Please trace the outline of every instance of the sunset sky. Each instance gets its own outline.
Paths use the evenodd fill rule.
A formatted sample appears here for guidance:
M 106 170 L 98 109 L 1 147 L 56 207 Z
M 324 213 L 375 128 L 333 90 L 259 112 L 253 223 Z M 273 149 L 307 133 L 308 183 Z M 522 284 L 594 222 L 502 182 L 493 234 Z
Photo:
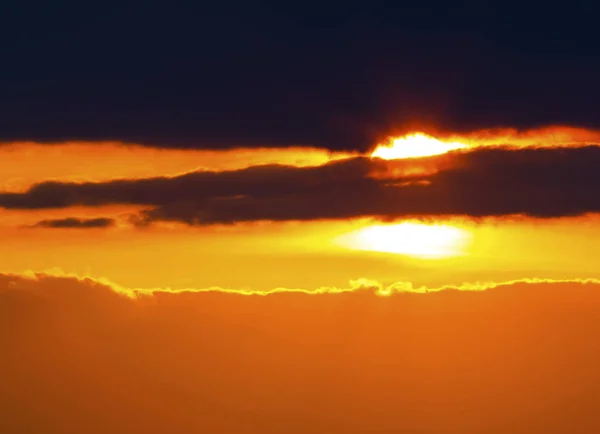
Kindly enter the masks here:
M 287 7 L 245 2 L 183 8 L 157 2 L 91 5 L 59 3 L 9 7 L 1 27 L 4 66 L 0 78 L 0 434 L 76 434 L 124 433 L 307 434 L 409 433 L 464 434 L 591 434 L 600 431 L 600 242 L 600 193 L 599 40 L 592 32 L 594 11 L 503 9 L 477 4 L 413 6 L 386 10 L 367 5 Z

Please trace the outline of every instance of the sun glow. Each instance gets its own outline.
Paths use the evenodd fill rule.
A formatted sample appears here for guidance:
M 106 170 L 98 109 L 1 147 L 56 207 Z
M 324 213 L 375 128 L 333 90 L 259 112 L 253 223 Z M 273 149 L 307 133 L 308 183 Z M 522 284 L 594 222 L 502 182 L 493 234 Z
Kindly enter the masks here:
M 471 239 L 471 234 L 467 231 L 450 225 L 430 225 L 413 222 L 404 222 L 399 224 L 387 225 L 375 225 L 363 228 L 340 237 L 337 241 L 343 246 L 358 250 L 372 251 L 407 255 L 420 258 L 431 259 L 443 258 L 463 255 Z
M 415 133 L 402 137 L 390 139 L 387 144 L 378 145 L 370 156 L 388 160 L 393 159 L 424 157 L 441 154 L 454 150 L 469 147 L 465 144 L 457 142 L 444 142 L 423 133 Z

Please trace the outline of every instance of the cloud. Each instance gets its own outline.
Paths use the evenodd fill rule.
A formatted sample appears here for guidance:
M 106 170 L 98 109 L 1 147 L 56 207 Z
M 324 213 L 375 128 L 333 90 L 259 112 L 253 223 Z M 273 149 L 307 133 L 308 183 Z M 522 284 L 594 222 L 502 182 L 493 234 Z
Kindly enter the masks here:
M 56 79 L 41 80 L 34 87 L 25 79 L 10 78 L 11 90 L 1 101 L 0 141 L 62 142 L 68 140 L 101 141 L 120 141 L 160 148 L 199 149 L 230 149 L 245 146 L 258 147 L 311 146 L 339 150 L 366 150 L 391 130 L 406 131 L 432 125 L 446 131 L 462 132 L 488 128 L 510 126 L 521 129 L 559 123 L 600 128 L 594 109 L 600 93 L 596 86 L 598 63 L 592 56 L 580 55 L 561 57 L 555 50 L 559 46 L 583 48 L 594 36 L 565 45 L 562 39 L 550 44 L 553 56 L 510 54 L 505 47 L 485 47 L 488 37 L 434 36 L 441 25 L 429 24 L 423 35 L 408 36 L 397 25 L 410 14 L 403 14 L 385 27 L 369 26 L 361 20 L 350 20 L 361 24 L 349 34 L 333 32 L 335 41 L 323 42 L 321 31 L 309 38 L 292 36 L 294 40 L 308 45 L 301 50 L 278 32 L 249 46 L 241 42 L 220 52 L 214 44 L 202 51 L 207 58 L 199 65 L 186 55 L 167 54 L 155 58 L 158 42 L 151 45 L 146 64 L 126 67 L 129 57 L 116 42 L 110 53 L 123 53 L 101 69 L 90 57 L 87 79 L 60 81 L 80 65 L 71 60 L 82 56 L 83 49 L 74 51 L 55 64 Z M 25 69 L 7 74 L 23 77 L 38 66 L 20 57 L 10 63 Z M 61 47 L 76 43 L 77 37 L 53 45 Z M 188 37 L 180 37 L 169 45 L 171 51 Z M 99 80 L 109 75 L 115 78 L 109 84 L 99 85 Z M 530 34 L 543 35 L 537 32 L 518 32 L 519 40 Z M 238 42 L 250 36 L 256 29 L 234 39 Z M 108 66 L 119 63 L 124 70 L 119 72 Z M 160 65 L 173 65 L 174 72 L 165 71 Z M 234 34 L 229 33 L 217 39 L 222 43 Z M 394 39 L 387 31 L 405 34 Z M 204 35 L 196 40 L 210 40 L 214 35 Z M 431 23 L 431 16 L 420 21 Z M 491 24 L 488 18 L 478 21 Z
M 92 183 L 52 182 L 40 183 L 21 193 L 0 193 L 0 206 L 9 209 L 65 208 L 78 205 L 137 204 L 151 207 L 132 218 L 133 222 L 141 225 L 163 220 L 198 225 L 265 220 L 283 221 L 289 220 L 336 219 L 363 217 L 386 219 L 425 216 L 444 216 L 457 215 L 478 217 L 520 214 L 536 217 L 554 217 L 578 215 L 600 211 L 600 199 L 596 193 L 600 188 L 600 147 L 596 146 L 550 148 L 479 148 L 466 152 L 456 152 L 422 159 L 386 161 L 361 157 L 335 161 L 316 167 L 300 167 L 280 165 L 266 165 L 226 171 L 200 171 L 172 177 L 161 177 Z
M 374 138 L 392 127 L 404 128 L 410 123 L 429 123 L 454 132 L 508 125 L 520 128 L 559 123 L 600 126 L 595 111 L 600 92 L 596 83 L 599 64 L 594 54 L 594 12 L 575 12 L 543 10 L 555 19 L 539 20 L 539 10 L 495 12 L 497 19 L 491 20 L 487 8 L 460 7 L 446 8 L 437 15 L 415 5 L 387 12 L 364 4 L 359 12 L 336 8 L 325 13 L 340 20 L 332 31 L 307 20 L 262 6 L 236 15 L 185 10 L 178 12 L 167 7 L 141 13 L 135 8 L 110 12 L 93 25 L 74 28 L 63 34 L 49 35 L 47 24 L 31 26 L 32 38 L 18 39 L 21 29 L 31 25 L 28 12 L 1 28 L 7 40 L 14 41 L 6 51 L 4 63 L 12 65 L 10 70 L 0 71 L 2 81 L 11 84 L 0 102 L 0 139 L 58 142 L 68 140 L 116 140 L 166 148 L 233 148 L 246 145 L 257 146 L 311 145 L 339 149 L 364 149 L 375 142 Z M 72 22 L 89 22 L 89 17 L 76 18 L 81 12 L 64 15 L 48 10 L 48 23 L 65 29 Z M 54 67 L 35 76 L 41 58 Z M 158 35 L 153 24 L 160 22 L 165 30 Z M 202 58 L 188 54 L 202 51 Z
M 499 282 L 489 281 L 467 282 L 460 284 L 449 284 L 437 287 L 415 286 L 410 282 L 404 281 L 399 281 L 386 286 L 375 280 L 361 278 L 350 281 L 348 287 L 337 287 L 325 286 L 311 289 L 276 287 L 270 290 L 254 290 L 217 287 L 217 286 L 201 288 L 142 288 L 124 287 L 106 278 L 98 278 L 63 272 L 60 268 L 37 272 L 30 271 L 20 274 L 8 273 L 0 274 L 6 278 L 24 279 L 30 282 L 49 281 L 62 281 L 69 280 L 91 285 L 95 287 L 103 287 L 108 291 L 133 299 L 143 299 L 147 296 L 155 296 L 163 294 L 189 294 L 216 293 L 251 296 L 264 296 L 282 294 L 321 295 L 331 295 L 364 292 L 386 297 L 391 295 L 411 293 L 418 294 L 430 294 L 447 291 L 458 291 L 477 292 L 518 285 L 574 284 L 587 285 L 600 285 L 600 279 L 592 278 L 562 279 L 528 278 Z
M 586 433 L 600 429 L 595 403 L 599 400 L 600 380 L 597 374 L 600 356 L 595 344 L 600 328 L 600 283 L 501 283 L 489 291 L 443 291 L 429 294 L 399 293 L 392 297 L 377 297 L 366 290 L 314 296 L 288 292 L 266 297 L 245 297 L 223 292 L 157 291 L 134 298 L 103 281 L 65 276 L 35 275 L 0 274 L 0 369 L 4 378 L 0 385 L 0 432 L 153 434 L 199 432 L 271 433 L 340 432 L 355 434 L 376 430 L 383 432 L 417 431 L 468 434 L 518 432 L 533 434 Z
M 374 165 L 370 159 L 360 158 L 342 160 L 315 167 L 299 167 L 274 164 L 254 166 L 238 170 L 222 171 L 199 171 L 173 177 L 161 177 L 103 182 L 98 183 L 48 182 L 37 184 L 24 193 L 0 193 L 0 206 L 7 208 L 24 209 L 61 208 L 77 205 L 97 206 L 112 203 L 157 205 L 170 202 L 179 202 L 191 199 L 197 200 L 245 195 L 270 197 L 300 193 L 316 192 L 325 184 L 332 182 L 346 182 L 361 181 L 367 178 Z
M 91 219 L 69 218 L 65 218 L 61 219 L 53 219 L 43 220 L 31 226 L 31 227 L 48 228 L 77 228 L 81 229 L 96 228 L 105 228 L 115 225 L 115 220 L 108 218 L 95 218 Z

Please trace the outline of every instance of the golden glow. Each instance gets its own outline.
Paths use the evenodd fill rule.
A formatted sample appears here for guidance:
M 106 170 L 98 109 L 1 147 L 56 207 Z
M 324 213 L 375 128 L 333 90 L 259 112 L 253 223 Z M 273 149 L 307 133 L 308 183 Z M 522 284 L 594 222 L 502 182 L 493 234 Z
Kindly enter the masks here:
M 334 160 L 352 157 L 353 154 L 345 152 L 331 152 L 322 149 L 293 147 L 289 148 L 244 148 L 232 150 L 199 150 L 157 149 L 131 144 L 107 143 L 90 143 L 71 142 L 62 144 L 51 145 L 31 143 L 0 144 L 0 190 L 16 192 L 25 190 L 35 183 L 52 180 L 83 182 L 88 181 L 107 181 L 113 179 L 128 178 L 132 179 L 159 176 L 170 176 L 198 170 L 220 171 L 225 170 L 235 170 L 257 165 L 274 164 L 290 165 L 298 167 L 318 166 Z
M 172 226 L 158 225 L 142 230 L 119 224 L 107 230 L 23 229 L 18 226 L 32 224 L 44 218 L 69 218 L 68 211 L 55 214 L 49 215 L 37 211 L 21 212 L 13 220 L 12 211 L 3 213 L 9 220 L 0 223 L 0 250 L 2 271 L 47 270 L 55 267 L 82 276 L 105 277 L 129 288 L 170 287 L 174 289 L 219 287 L 257 291 L 268 291 L 278 287 L 312 289 L 322 287 L 346 287 L 348 280 L 363 277 L 375 280 L 387 285 L 400 280 L 412 282 L 415 286 L 439 287 L 452 283 L 494 281 L 498 282 L 533 277 L 559 279 L 572 279 L 584 277 L 600 278 L 597 262 L 600 252 L 600 244 L 588 242 L 598 235 L 600 218 L 594 216 L 543 220 L 521 219 L 484 219 L 477 222 L 455 219 L 438 223 L 457 227 L 468 232 L 463 255 L 436 259 L 432 255 L 419 257 L 367 250 L 353 239 L 353 234 L 380 222 L 365 218 L 345 221 L 271 222 L 202 227 Z M 115 217 L 130 210 L 116 207 L 85 212 L 84 208 L 75 209 L 71 215 L 83 218 L 103 216 Z M 237 273 L 230 273 L 233 265 Z
M 422 258 L 442 258 L 462 255 L 471 238 L 469 231 L 446 225 L 429 225 L 412 222 L 404 222 L 399 224 L 389 225 L 378 225 L 370 226 L 340 237 L 340 243 L 354 249 L 407 255 Z
M 206 150 L 160 149 L 116 142 L 69 142 L 50 145 L 31 142 L 0 143 L 0 190 L 13 192 L 25 190 L 35 183 L 50 180 L 75 181 L 104 181 L 123 178 L 141 178 L 159 176 L 169 176 L 199 170 L 233 170 L 261 164 L 282 164 L 300 167 L 317 166 L 335 160 L 356 157 L 359 153 L 341 152 L 331 152 L 321 149 L 302 147 L 278 148 L 238 148 L 234 150 Z M 517 149 L 527 147 L 576 147 L 600 142 L 600 131 L 564 126 L 551 126 L 532 130 L 503 129 L 483 130 L 460 135 L 436 134 L 437 138 L 419 132 L 391 139 L 377 147 L 370 156 L 385 159 L 414 158 L 442 154 L 451 150 L 502 145 Z
M 576 147 L 600 143 L 600 131 L 564 126 L 551 126 L 542 128 L 521 131 L 514 129 L 498 129 L 482 130 L 463 135 L 445 135 L 439 139 L 421 132 L 416 132 L 400 137 L 392 137 L 385 143 L 378 145 L 370 156 L 388 160 L 396 159 L 415 158 L 438 155 L 454 150 L 470 148 L 502 146 L 516 149 L 530 147 L 543 148 L 566 147 Z
M 213 292 L 249 296 L 264 296 L 288 293 L 311 295 L 351 293 L 361 291 L 370 291 L 379 296 L 389 296 L 402 293 L 432 293 L 450 290 L 467 291 L 473 292 L 486 290 L 518 284 L 538 284 L 568 283 L 600 285 L 600 279 L 590 278 L 555 279 L 547 278 L 525 278 L 496 282 L 492 281 L 464 282 L 460 284 L 449 284 L 435 287 L 422 285 L 417 287 L 411 281 L 398 281 L 386 286 L 375 280 L 361 278 L 350 280 L 348 285 L 342 287 L 322 286 L 311 289 L 278 287 L 266 290 L 254 290 L 246 288 L 229 288 L 216 286 L 173 289 L 169 287 L 133 288 L 122 286 L 107 278 L 66 272 L 57 266 L 40 272 L 29 270 L 19 273 L 0 271 L 0 276 L 9 276 L 31 281 L 40 281 L 47 277 L 66 278 L 83 283 L 102 285 L 116 293 L 132 299 L 164 294 L 203 293 Z
M 371 156 L 388 160 L 392 159 L 413 158 L 429 156 L 441 154 L 458 149 L 466 148 L 468 146 L 459 142 L 444 142 L 423 133 L 416 133 L 401 137 L 391 139 L 389 143 L 380 145 L 374 151 Z
M 526 130 L 518 130 L 513 128 L 493 129 L 475 131 L 465 135 L 456 135 L 444 136 L 444 141 L 458 141 L 471 147 L 492 146 L 507 146 L 515 149 L 530 147 L 542 148 L 565 147 L 576 147 L 600 143 L 600 131 L 574 127 L 556 125 L 541 128 Z
M 600 277 L 596 259 L 600 254 L 600 245 L 591 242 L 600 230 L 600 220 L 596 215 L 546 220 L 511 217 L 479 220 L 475 223 L 467 220 L 437 222 L 459 227 L 447 233 L 435 229 L 428 235 L 427 228 L 408 229 L 369 229 L 372 225 L 381 223 L 370 218 L 334 221 L 266 222 L 204 227 L 193 227 L 168 222 L 141 229 L 130 225 L 129 216 L 149 206 L 112 205 L 99 207 L 76 206 L 63 209 L 27 210 L 0 209 L 0 254 L 3 270 L 21 271 L 27 269 L 44 270 L 55 266 L 80 275 L 105 276 L 127 287 L 209 288 L 215 286 L 265 291 L 280 287 L 295 288 L 342 287 L 348 280 L 364 276 L 386 284 L 402 279 L 430 288 L 467 281 L 503 281 L 536 276 L 570 280 L 584 276 Z M 308 149 L 239 149 L 232 151 L 159 150 L 139 146 L 104 143 L 72 143 L 53 145 L 17 143 L 0 145 L 0 190 L 21 191 L 35 183 L 49 179 L 81 181 L 166 176 L 198 169 L 218 171 L 272 163 L 312 166 L 349 155 Z M 580 146 L 586 143 L 600 143 L 600 132 L 556 127 L 534 131 L 498 130 L 451 136 L 436 132 L 435 136 L 446 150 L 449 142 L 463 143 L 470 148 L 506 145 L 518 149 L 522 147 Z M 400 182 L 424 182 L 419 178 L 453 164 L 453 158 L 435 158 L 381 161 L 373 165 L 383 179 L 395 178 L 385 171 L 398 171 L 398 177 L 417 176 Z M 109 228 L 93 230 L 26 228 L 46 219 L 62 219 L 70 217 L 86 219 L 104 217 L 116 219 L 117 223 Z

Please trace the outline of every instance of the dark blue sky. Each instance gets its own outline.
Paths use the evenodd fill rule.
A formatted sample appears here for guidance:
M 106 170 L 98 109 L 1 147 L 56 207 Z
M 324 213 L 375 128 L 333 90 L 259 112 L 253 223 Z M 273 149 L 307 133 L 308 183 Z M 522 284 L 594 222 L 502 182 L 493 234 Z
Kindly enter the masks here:
M 199 2 L 194 6 L 180 7 L 171 2 L 70 3 L 57 1 L 7 4 L 0 11 L 2 66 L 0 73 L 0 140 L 31 139 L 51 142 L 70 139 L 135 141 L 154 146 L 215 147 L 306 144 L 332 148 L 365 148 L 390 131 L 430 125 L 456 131 L 502 126 L 525 128 L 561 123 L 600 128 L 600 84 L 600 44 L 595 21 L 599 11 L 589 7 L 502 5 L 497 7 L 485 2 L 399 2 L 393 9 L 374 2 L 357 3 L 305 2 L 294 5 L 260 2 Z

